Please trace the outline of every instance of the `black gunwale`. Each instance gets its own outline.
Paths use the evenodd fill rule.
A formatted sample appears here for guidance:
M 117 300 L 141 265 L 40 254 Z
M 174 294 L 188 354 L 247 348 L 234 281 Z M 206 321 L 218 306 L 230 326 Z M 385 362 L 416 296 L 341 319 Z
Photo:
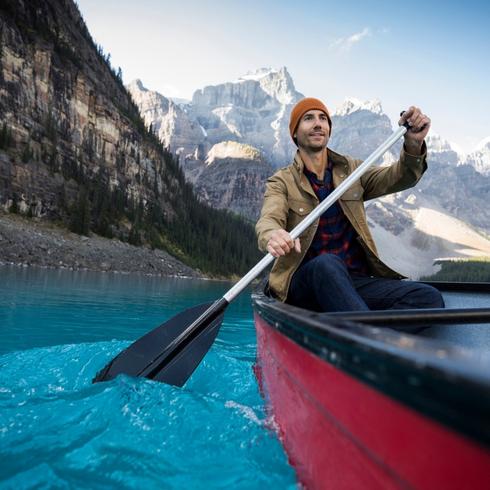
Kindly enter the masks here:
M 485 446 L 490 446 L 490 357 L 483 359 L 469 349 L 461 348 L 438 340 L 415 336 L 387 328 L 380 328 L 343 319 L 340 315 L 334 317 L 305 310 L 282 303 L 261 293 L 254 293 L 252 297 L 254 311 L 265 320 L 267 324 L 323 360 L 394 399 Z M 490 292 L 490 283 L 480 283 L 473 291 L 468 283 L 458 290 L 456 283 L 443 283 L 442 290 L 473 292 Z

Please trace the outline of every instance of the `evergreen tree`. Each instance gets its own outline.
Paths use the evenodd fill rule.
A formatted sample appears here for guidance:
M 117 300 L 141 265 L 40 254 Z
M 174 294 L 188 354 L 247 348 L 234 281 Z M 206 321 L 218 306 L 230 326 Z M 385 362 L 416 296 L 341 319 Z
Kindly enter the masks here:
M 4 122 L 0 131 L 0 149 L 7 149 L 11 146 L 12 142 L 12 140 L 11 131 L 6 122 Z
M 19 213 L 18 200 L 18 198 L 16 194 L 14 194 L 12 201 L 12 203 L 9 209 L 9 212 L 12 213 L 16 214 Z
M 82 188 L 79 192 L 77 201 L 72 208 L 71 215 L 70 230 L 77 234 L 84 235 L 88 236 L 90 231 L 90 203 L 88 197 L 88 193 L 86 189 Z
M 462 282 L 490 282 L 490 261 L 488 258 L 446 261 L 438 261 L 435 263 L 441 265 L 441 270 L 434 275 L 421 278 L 421 280 L 428 281 L 439 281 Z
M 29 144 L 27 143 L 24 147 L 21 157 L 22 162 L 24 163 L 28 163 L 32 158 L 32 151 Z

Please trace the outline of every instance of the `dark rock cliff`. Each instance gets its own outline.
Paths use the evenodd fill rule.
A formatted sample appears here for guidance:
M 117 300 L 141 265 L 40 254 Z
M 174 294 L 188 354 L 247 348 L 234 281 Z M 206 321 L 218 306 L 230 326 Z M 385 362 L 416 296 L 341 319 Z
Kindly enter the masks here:
M 153 199 L 157 190 L 165 212 L 172 212 L 165 201 L 165 196 L 172 192 L 178 192 L 178 185 L 157 147 L 147 138 L 136 108 L 100 49 L 95 46 L 75 5 L 71 1 L 57 0 L 32 0 L 28 1 L 6 1 L 0 12 L 0 35 L 1 57 L 0 84 L 0 117 L 7 133 L 3 146 L 5 151 L 0 157 L 0 203 L 10 207 L 15 199 L 21 208 L 28 208 L 32 214 L 61 218 L 67 205 L 74 201 L 81 185 L 88 180 L 103 179 L 110 190 L 121 190 L 125 197 L 136 201 Z
M 172 154 L 165 150 L 156 136 L 146 127 L 131 97 L 123 85 L 121 71 L 111 67 L 110 58 L 93 40 L 73 0 L 3 0 L 0 6 L 0 204 L 4 210 L 57 221 L 78 233 L 97 233 L 107 237 L 116 237 L 137 245 L 144 244 L 166 249 L 191 265 L 220 275 L 241 272 L 257 259 L 253 230 L 240 219 L 200 204 Z M 223 250 L 227 258 L 212 256 L 210 244 L 202 240 L 202 236 L 209 236 L 231 247 Z M 246 246 L 230 243 L 229 236 L 246 235 Z

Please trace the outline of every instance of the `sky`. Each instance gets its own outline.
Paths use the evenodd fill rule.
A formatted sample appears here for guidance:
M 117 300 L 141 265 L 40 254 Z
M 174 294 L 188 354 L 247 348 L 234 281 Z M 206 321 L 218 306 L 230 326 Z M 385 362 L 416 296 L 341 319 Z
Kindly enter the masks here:
M 490 3 L 482 1 L 358 1 L 222 0 L 211 1 L 203 0 L 76 0 L 94 40 L 111 56 L 111 64 L 122 69 L 124 84 L 139 78 L 148 89 L 157 91 L 166 96 L 191 99 L 195 90 L 236 79 L 261 67 L 279 68 L 286 66 L 294 81 L 296 89 L 304 95 L 321 98 L 333 112 L 347 96 L 365 100 L 377 98 L 392 121 L 396 121 L 401 110 L 415 104 L 432 119 L 432 134 L 437 134 L 453 143 L 463 152 L 471 152 L 481 140 L 490 136 Z

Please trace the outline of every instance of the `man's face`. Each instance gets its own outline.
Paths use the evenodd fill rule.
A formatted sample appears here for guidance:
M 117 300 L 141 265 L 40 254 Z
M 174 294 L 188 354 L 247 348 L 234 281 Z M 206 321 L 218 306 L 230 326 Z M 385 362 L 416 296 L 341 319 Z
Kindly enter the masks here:
M 309 110 L 301 118 L 295 133 L 297 143 L 300 148 L 311 151 L 322 151 L 327 145 L 329 138 L 329 134 L 330 128 L 327 116 L 323 111 L 317 110 Z

